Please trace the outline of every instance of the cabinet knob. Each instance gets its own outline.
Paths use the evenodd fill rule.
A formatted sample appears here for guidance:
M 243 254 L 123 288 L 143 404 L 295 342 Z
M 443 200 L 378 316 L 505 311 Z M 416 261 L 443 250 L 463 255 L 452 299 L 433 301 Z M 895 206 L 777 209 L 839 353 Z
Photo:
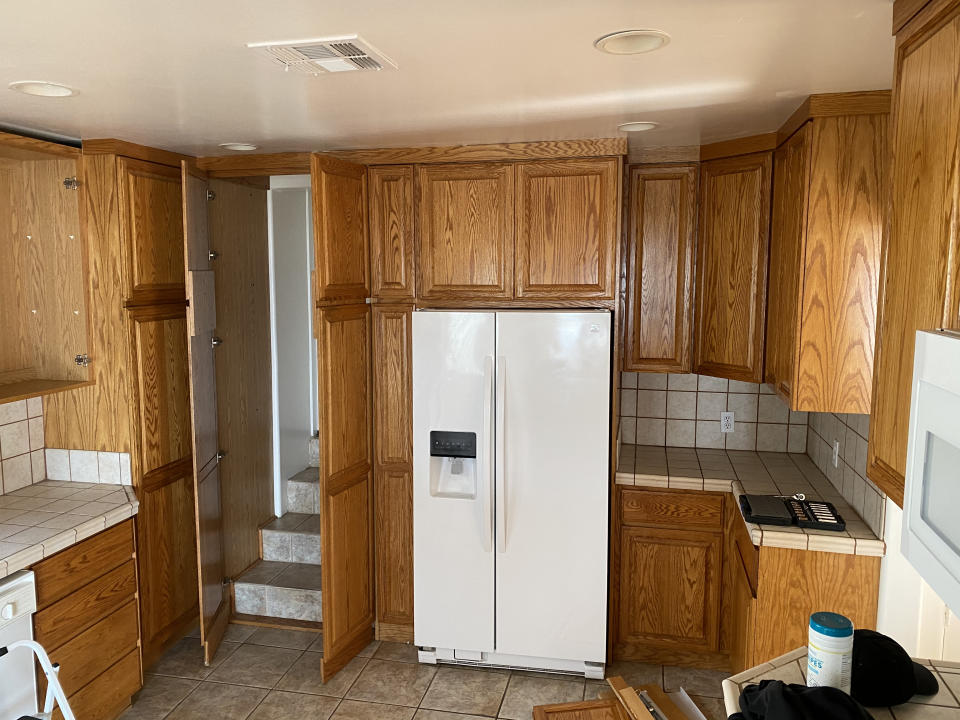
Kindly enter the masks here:
M 15 611 L 15 605 L 12 603 L 7 603 L 0 611 L 0 617 L 4 620 L 9 620 L 13 619 Z

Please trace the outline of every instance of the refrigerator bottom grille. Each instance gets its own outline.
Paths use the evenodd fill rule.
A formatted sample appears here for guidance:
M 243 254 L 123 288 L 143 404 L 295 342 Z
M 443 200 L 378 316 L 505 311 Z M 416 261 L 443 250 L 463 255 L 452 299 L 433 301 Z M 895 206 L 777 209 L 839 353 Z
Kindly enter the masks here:
M 578 675 L 590 679 L 603 680 L 605 671 L 605 664 L 598 662 L 542 658 L 492 653 L 481 653 L 481 659 L 467 659 L 462 651 L 444 648 L 419 647 L 418 652 L 419 662 L 427 664 L 444 664 L 493 669 L 525 670 L 562 675 Z

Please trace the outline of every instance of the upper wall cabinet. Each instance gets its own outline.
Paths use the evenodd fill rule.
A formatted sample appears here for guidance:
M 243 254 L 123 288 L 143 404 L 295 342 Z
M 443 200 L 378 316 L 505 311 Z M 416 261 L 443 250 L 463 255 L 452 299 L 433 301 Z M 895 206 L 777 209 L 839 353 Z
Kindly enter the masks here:
M 475 163 L 425 166 L 417 167 L 419 238 L 418 270 L 419 296 L 428 300 L 462 297 L 487 298 L 513 298 L 513 213 L 514 167 L 505 163 Z
M 772 152 L 757 152 L 744 155 L 711 160 L 701 164 L 700 224 L 697 259 L 697 312 L 694 371 L 703 374 L 750 382 L 761 382 L 764 345 L 772 158 Z
M 370 294 L 368 276 L 369 255 L 367 230 L 366 167 L 329 156 L 314 154 L 311 159 L 311 172 L 316 258 L 315 262 L 316 272 L 315 285 L 316 297 L 319 302 L 346 302 L 366 299 Z
M 369 189 L 370 257 L 372 292 L 375 297 L 403 299 L 412 299 L 415 295 L 414 247 L 413 165 L 370 167 L 368 174 Z
M 627 308 L 624 371 L 690 372 L 693 310 L 693 266 L 695 242 L 698 166 L 694 165 L 651 165 L 631 166 L 629 173 L 627 256 Z
M 128 250 L 124 286 L 125 304 L 131 306 L 183 300 L 185 294 L 181 179 L 179 168 L 123 157 L 118 159 L 118 180 L 120 211 L 120 228 L 124 243 Z
M 0 268 L 0 403 L 77 387 L 90 381 L 87 291 L 87 251 L 82 229 L 79 185 L 83 182 L 79 149 L 0 132 Z
M 617 280 L 615 266 L 618 229 L 619 181 L 620 162 L 615 158 L 603 158 L 519 163 L 516 167 L 516 272 L 515 289 L 517 298 L 570 298 L 613 299 Z
M 842 413 L 868 413 L 870 408 L 879 260 L 886 197 L 885 174 L 889 92 L 811 96 L 787 125 L 788 132 L 801 124 L 776 151 L 775 163 L 765 379 L 793 410 Z
M 867 474 L 895 502 L 902 503 L 905 472 L 915 337 L 917 329 L 960 328 L 960 235 L 957 231 L 960 197 L 957 180 L 960 175 L 960 94 L 960 3 L 955 0 L 931 0 L 897 32 L 891 139 L 893 161 L 890 216 L 882 259 Z M 902 8 L 916 10 L 918 3 L 899 1 L 894 9 Z

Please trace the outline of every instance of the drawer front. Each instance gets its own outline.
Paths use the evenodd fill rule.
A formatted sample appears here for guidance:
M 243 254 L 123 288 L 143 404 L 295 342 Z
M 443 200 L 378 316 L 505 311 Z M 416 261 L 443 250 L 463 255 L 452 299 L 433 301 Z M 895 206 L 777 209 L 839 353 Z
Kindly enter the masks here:
M 105 618 L 49 654 L 52 662 L 60 664 L 59 680 L 68 697 L 84 687 L 137 647 L 138 637 L 137 603 L 131 600 L 120 609 Z M 45 676 L 40 672 L 41 697 L 45 695 L 46 687 Z
M 31 569 L 35 572 L 38 602 L 38 608 L 43 608 L 59 600 L 129 560 L 134 555 L 133 526 L 132 520 L 127 520 L 85 540 L 36 564 Z
M 131 696 L 141 688 L 141 675 L 139 649 L 135 649 L 86 686 L 68 698 L 72 710 L 77 720 L 113 720 L 129 705 Z M 58 708 L 53 715 L 54 720 L 64 720 Z
M 656 526 L 723 531 L 723 494 L 698 491 L 654 491 L 638 489 L 624 489 L 622 496 L 621 518 L 624 525 Z
M 136 594 L 136 578 L 134 561 L 132 559 L 34 615 L 34 638 L 49 651 L 57 648 L 98 622 L 134 598 Z

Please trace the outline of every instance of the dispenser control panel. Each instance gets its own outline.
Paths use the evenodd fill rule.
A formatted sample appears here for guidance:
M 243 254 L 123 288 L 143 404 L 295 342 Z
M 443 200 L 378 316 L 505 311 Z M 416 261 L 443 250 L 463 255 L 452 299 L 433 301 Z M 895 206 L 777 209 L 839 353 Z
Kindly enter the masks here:
M 476 458 L 476 433 L 470 432 L 442 431 L 430 431 L 430 454 L 434 457 Z

